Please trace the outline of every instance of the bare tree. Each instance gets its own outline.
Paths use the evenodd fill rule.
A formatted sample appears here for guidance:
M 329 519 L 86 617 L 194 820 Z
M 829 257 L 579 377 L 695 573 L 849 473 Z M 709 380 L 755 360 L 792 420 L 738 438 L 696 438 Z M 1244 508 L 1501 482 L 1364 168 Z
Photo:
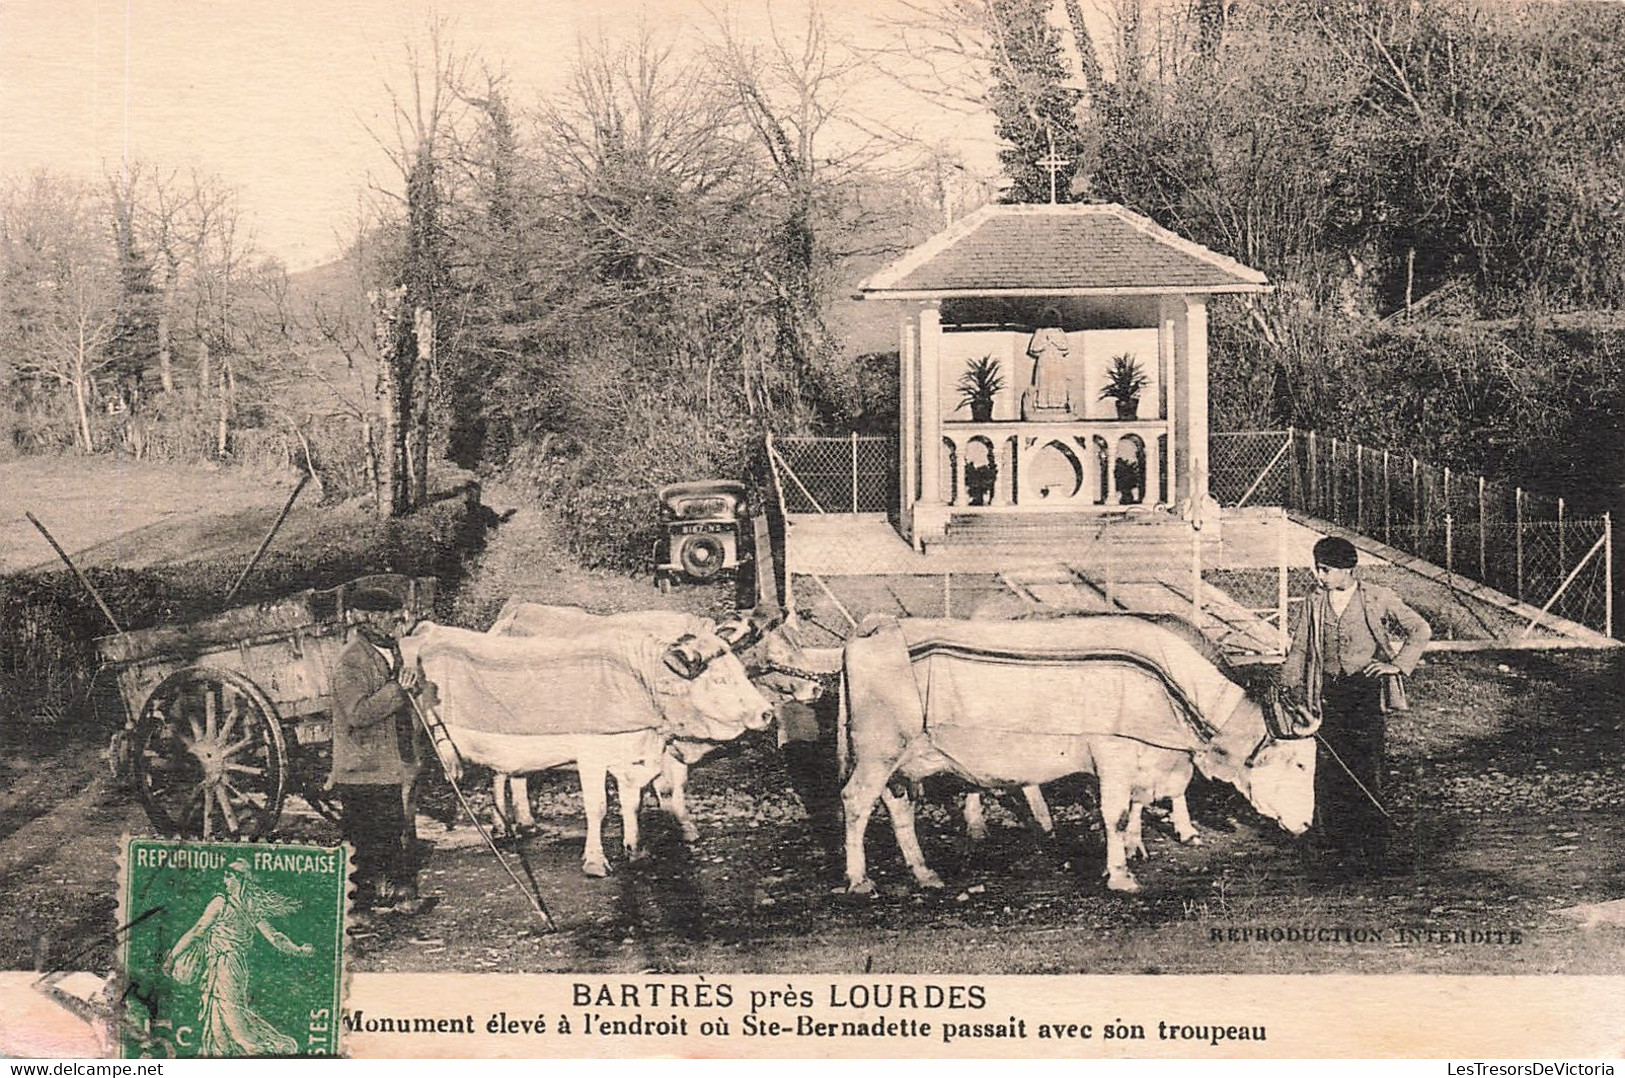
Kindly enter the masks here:
M 38 173 L 12 187 L 0 208 L 0 258 L 6 294 L 4 327 L 16 374 L 57 385 L 71 395 L 75 418 L 75 441 L 85 453 L 96 449 L 89 415 L 98 375 L 114 361 L 108 349 L 118 321 L 119 293 L 116 257 L 106 225 L 106 210 L 84 185 L 45 173 Z
M 393 342 L 379 352 L 384 361 L 381 377 L 389 383 L 377 394 L 378 407 L 396 411 L 380 417 L 391 442 L 382 455 L 388 490 L 378 503 L 392 514 L 403 514 L 427 502 L 436 326 L 445 320 L 439 313 L 448 305 L 448 248 L 444 219 L 454 173 L 449 162 L 457 142 L 456 132 L 470 112 L 467 94 L 461 93 L 472 58 L 454 48 L 448 21 L 438 17 L 428 26 L 426 47 L 408 44 L 406 82 L 401 89 L 391 88 L 393 140 L 377 139 L 390 154 L 403 184 L 397 198 L 404 213 L 402 241 L 394 278 L 403 292 L 399 305 L 385 304 L 378 310 L 393 319 Z

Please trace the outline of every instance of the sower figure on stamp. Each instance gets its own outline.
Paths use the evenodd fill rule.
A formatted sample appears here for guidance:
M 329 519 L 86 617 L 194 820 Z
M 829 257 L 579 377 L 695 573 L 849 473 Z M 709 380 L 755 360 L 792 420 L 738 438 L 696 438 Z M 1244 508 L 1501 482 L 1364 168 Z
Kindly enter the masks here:
M 1329 853 L 1346 860 L 1341 867 L 1357 872 L 1384 867 L 1391 825 L 1381 804 L 1385 738 L 1384 680 L 1412 673 L 1432 632 L 1427 622 L 1388 588 L 1360 580 L 1355 572 L 1359 554 L 1351 542 L 1331 536 L 1316 543 L 1313 553 L 1317 589 L 1309 596 L 1282 670 L 1282 686 L 1301 694 L 1313 711 L 1323 717 L 1316 771 L 1315 835 Z M 1404 635 L 1403 645 L 1395 649 L 1387 632 L 1392 624 Z
M 409 617 L 388 592 L 363 590 L 349 597 L 350 608 L 361 614 L 352 640 L 342 651 L 332 677 L 334 725 L 332 770 L 328 785 L 340 796 L 343 837 L 355 847 L 356 904 L 360 909 L 416 915 L 430 904 L 418 895 L 418 847 L 403 805 L 403 788 L 416 780 L 421 764 L 413 704 L 408 694 L 418 690 L 422 677 L 415 668 L 403 668 L 397 641 L 410 628 Z

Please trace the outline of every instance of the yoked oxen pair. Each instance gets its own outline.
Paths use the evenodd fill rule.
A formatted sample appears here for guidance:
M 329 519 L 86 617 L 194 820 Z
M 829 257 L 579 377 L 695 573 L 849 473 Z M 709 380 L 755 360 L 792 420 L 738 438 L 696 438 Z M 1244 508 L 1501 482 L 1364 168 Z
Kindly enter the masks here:
M 506 603 L 488 632 L 494 635 L 567 639 L 609 630 L 628 630 L 646 633 L 660 640 L 675 642 L 687 636 L 696 640 L 719 631 L 713 620 L 682 612 L 653 610 L 598 615 L 576 607 L 548 605 L 511 599 Z M 667 744 L 653 787 L 661 806 L 675 818 L 684 842 L 696 842 L 700 834 L 687 809 L 686 788 L 689 769 L 720 746 L 716 741 L 677 737 Z M 527 780 L 523 774 L 510 775 L 499 772 L 494 775 L 494 803 L 508 825 L 518 832 L 535 829 L 530 807 Z M 742 643 L 737 622 L 726 627 L 730 644 L 738 649 Z M 759 627 L 749 626 L 748 637 L 754 640 Z
M 895 775 L 913 781 L 945 771 L 983 787 L 1027 786 L 1079 772 L 1096 775 L 1107 846 L 1106 877 L 1113 890 L 1139 889 L 1127 865 L 1129 852 L 1141 855 L 1140 810 L 1154 800 L 1182 797 L 1194 769 L 1235 786 L 1262 813 L 1296 835 L 1308 829 L 1313 816 L 1314 723 L 1270 692 L 1255 700 L 1179 632 L 1149 619 L 1124 615 L 1035 622 L 870 619 L 847 645 L 844 656 L 840 741 L 843 771 L 851 771 L 842 793 L 846 822 L 847 880 L 852 892 L 871 891 L 862 841 L 877 797 L 885 801 L 900 850 L 920 886 L 941 887 L 943 882 L 926 864 L 914 828 L 914 810 L 908 794 L 887 789 Z
M 431 721 L 439 721 L 454 751 L 453 759 L 436 743 L 450 774 L 465 760 L 507 774 L 539 771 L 575 763 L 581 780 L 588 826 L 582 869 L 591 877 L 610 873 L 602 842 L 606 774 L 615 776 L 623 821 L 623 842 L 630 857 L 639 854 L 636 812 L 642 789 L 659 774 L 667 744 L 676 738 L 716 743 L 768 725 L 773 711 L 717 630 L 667 640 L 626 625 L 564 638 L 496 635 L 424 623 L 401 641 L 403 661 L 418 663 L 430 685 Z

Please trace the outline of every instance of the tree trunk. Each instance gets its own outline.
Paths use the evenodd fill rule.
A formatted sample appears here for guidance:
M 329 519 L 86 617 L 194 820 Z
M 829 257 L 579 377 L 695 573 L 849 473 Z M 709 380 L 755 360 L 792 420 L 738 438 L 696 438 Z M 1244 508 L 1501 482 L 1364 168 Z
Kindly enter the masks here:
M 76 372 L 73 384 L 79 430 L 78 434 L 82 447 L 87 454 L 94 452 L 92 433 L 88 417 L 88 410 L 86 378 L 82 373 Z
M 171 317 L 166 303 L 160 310 L 157 323 L 159 372 L 161 388 L 165 394 L 173 393 L 174 389 L 171 337 L 172 333 Z
M 383 294 L 373 293 L 374 330 L 379 356 L 375 401 L 379 419 L 379 431 L 375 493 L 379 512 L 394 516 L 402 515 L 410 509 L 406 479 L 406 456 L 404 452 L 403 382 L 398 311 L 405 289 L 399 287 Z
M 223 460 L 228 456 L 229 444 L 229 421 L 231 400 L 229 366 L 223 362 L 220 370 L 217 445 L 217 456 Z
M 373 425 L 369 417 L 362 417 L 362 445 L 364 457 L 364 483 L 373 489 L 376 495 L 381 489 L 378 452 Z
M 428 500 L 428 454 L 430 435 L 430 382 L 435 346 L 435 319 L 433 311 L 424 307 L 416 307 L 413 317 L 415 356 L 412 366 L 410 422 L 407 433 L 410 473 L 409 500 L 413 508 L 426 504 Z
M 206 338 L 200 338 L 198 345 L 198 371 L 197 394 L 200 406 L 213 381 L 213 376 L 209 344 Z

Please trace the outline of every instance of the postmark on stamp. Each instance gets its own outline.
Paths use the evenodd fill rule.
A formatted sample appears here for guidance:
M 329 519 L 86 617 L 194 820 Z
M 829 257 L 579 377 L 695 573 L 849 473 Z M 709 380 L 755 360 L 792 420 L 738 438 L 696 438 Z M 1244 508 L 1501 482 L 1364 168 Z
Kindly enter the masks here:
M 345 968 L 344 915 L 350 866 L 345 847 L 125 838 L 119 878 L 120 923 L 125 926 L 119 951 L 121 978 L 120 1048 L 125 1057 L 336 1056 Z

